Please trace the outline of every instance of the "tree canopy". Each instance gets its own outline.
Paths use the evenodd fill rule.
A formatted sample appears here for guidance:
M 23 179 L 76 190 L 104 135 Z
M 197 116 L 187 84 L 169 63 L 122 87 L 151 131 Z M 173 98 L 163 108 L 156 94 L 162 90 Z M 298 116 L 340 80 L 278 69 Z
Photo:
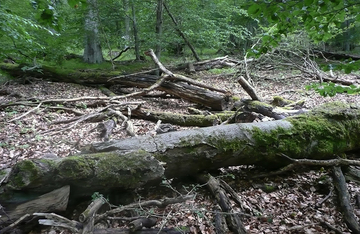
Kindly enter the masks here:
M 177 22 L 175 26 L 170 18 L 164 11 L 162 37 L 156 37 L 156 15 L 157 1 L 153 0 L 146 1 L 132 0 L 104 0 L 97 5 L 100 43 L 103 50 L 119 50 L 126 46 L 135 47 L 134 28 L 136 26 L 137 45 L 141 51 L 156 47 L 160 42 L 164 51 L 171 53 L 184 53 L 186 47 L 182 37 L 178 33 L 180 29 L 189 41 L 199 51 L 210 49 L 231 53 L 240 54 L 250 51 L 250 55 L 258 56 L 268 52 L 277 47 L 281 41 L 301 31 L 305 33 L 313 45 L 324 43 L 340 50 L 348 51 L 356 48 L 360 42 L 359 36 L 360 30 L 360 4 L 357 0 L 340 1 L 342 0 L 271 1 L 267 0 L 253 1 L 238 0 L 216 1 L 197 0 L 191 1 L 177 1 L 169 0 L 164 2 Z M 84 40 L 85 34 L 84 25 L 86 8 L 90 5 L 84 0 L 64 0 L 60 1 L 36 0 L 30 2 L 17 0 L 13 1 L 5 0 L 0 6 L 0 29 L 2 40 L 0 54 L 2 58 L 11 57 L 18 60 L 32 61 L 36 58 L 43 59 L 46 53 L 46 60 L 61 61 L 66 53 L 78 53 L 85 49 Z M 345 64 L 334 64 L 324 69 L 343 69 L 347 72 L 355 70 L 360 66 L 358 61 L 349 61 Z

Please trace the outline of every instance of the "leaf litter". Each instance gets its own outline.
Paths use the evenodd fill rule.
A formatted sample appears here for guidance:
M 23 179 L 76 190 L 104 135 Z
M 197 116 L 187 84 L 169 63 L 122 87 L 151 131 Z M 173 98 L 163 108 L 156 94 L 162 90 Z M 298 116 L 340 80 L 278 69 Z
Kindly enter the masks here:
M 326 172 L 311 170 L 296 174 L 266 178 L 259 180 L 249 180 L 243 178 L 244 172 L 259 169 L 238 167 L 237 169 L 224 169 L 219 175 L 236 190 L 242 201 L 245 210 L 241 212 L 237 205 L 232 204 L 242 217 L 243 223 L 248 233 L 336 233 L 323 224 L 326 222 L 344 233 L 350 233 L 343 221 L 341 215 L 336 206 L 336 198 L 334 194 L 318 207 L 317 203 L 328 195 L 319 187 L 319 178 L 326 176 Z M 45 108 L 41 108 L 14 122 L 8 122 L 33 108 L 20 105 L 8 107 L 0 111 L 0 169 L 9 168 L 20 160 L 31 158 L 39 158 L 48 153 L 63 157 L 79 153 L 81 146 L 100 141 L 96 133 L 88 131 L 96 127 L 97 123 L 81 123 L 67 130 L 54 135 L 45 135 L 41 133 L 67 125 L 63 124 L 51 125 L 55 121 L 63 121 L 75 117 L 73 113 Z M 196 190 L 196 198 L 192 201 L 169 205 L 164 208 L 153 208 L 145 211 L 159 216 L 159 227 L 173 227 L 193 233 L 215 233 L 214 217 L 219 208 L 215 201 L 204 186 Z M 325 102 L 340 101 L 357 104 L 360 100 L 359 95 L 353 95 L 339 94 L 334 97 L 322 97 L 313 91 L 306 91 L 304 87 L 314 81 L 308 78 L 296 77 L 278 79 L 282 75 L 272 72 L 263 71 L 257 74 L 259 78 L 253 80 L 255 88 L 260 96 L 266 100 L 270 100 L 274 95 L 280 95 L 284 98 L 295 101 L 305 99 L 305 108 L 310 109 Z M 9 95 L 0 96 L 0 103 L 7 103 L 13 101 L 36 99 L 72 98 L 86 96 L 100 97 L 104 96 L 98 89 L 79 85 L 64 83 L 56 83 L 38 80 L 27 84 L 22 84 L 11 82 L 0 87 L 10 91 Z M 139 98 L 129 98 L 123 101 L 145 101 L 144 107 L 151 110 L 164 111 L 170 111 L 176 113 L 187 113 L 187 107 L 195 105 L 179 99 L 154 99 L 137 97 Z M 209 76 L 201 80 L 206 84 L 225 89 L 242 98 L 249 98 L 233 77 Z M 144 120 L 133 119 L 136 135 L 145 135 L 155 128 L 155 123 Z M 360 214 L 359 207 L 355 206 L 355 199 L 359 194 L 360 186 L 350 181 L 348 187 L 357 218 Z M 86 108 L 92 102 L 84 101 L 72 107 L 85 114 L 100 110 L 102 107 L 92 108 Z M 143 199 L 147 199 L 153 196 L 175 195 L 169 190 L 162 192 L 156 190 L 147 192 Z M 129 137 L 119 125 L 113 132 L 112 140 L 125 138 Z M 275 189 L 270 192 L 265 192 L 263 187 L 256 184 L 271 184 Z M 112 222 L 113 226 L 123 226 L 122 222 Z M 178 127 L 180 131 L 188 127 Z M 226 176 L 230 174 L 235 176 Z

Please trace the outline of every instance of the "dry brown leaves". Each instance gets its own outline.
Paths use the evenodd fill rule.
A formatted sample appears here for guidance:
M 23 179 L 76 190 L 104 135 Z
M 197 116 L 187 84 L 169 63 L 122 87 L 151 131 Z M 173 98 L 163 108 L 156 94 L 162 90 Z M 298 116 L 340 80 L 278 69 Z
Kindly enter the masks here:
M 320 224 L 320 221 L 325 221 L 347 234 L 347 230 L 334 203 L 334 195 L 320 207 L 316 208 L 316 203 L 327 195 L 319 193 L 317 186 L 321 173 L 313 171 L 267 182 L 275 184 L 277 190 L 267 193 L 252 184 L 237 189 L 250 217 L 243 217 L 244 225 L 249 233 L 332 233 L 329 229 Z M 95 132 L 88 132 L 95 127 L 97 123 L 81 123 L 66 131 L 53 135 L 42 135 L 43 132 L 53 129 L 66 126 L 66 124 L 52 125 L 54 121 L 64 120 L 75 117 L 74 114 L 48 109 L 44 106 L 20 119 L 13 122 L 7 122 L 34 108 L 22 105 L 9 107 L 0 112 L 0 169 L 9 167 L 18 161 L 28 158 L 38 158 L 49 152 L 64 157 L 78 153 L 80 147 L 100 140 Z M 266 100 L 270 100 L 275 94 L 291 100 L 305 99 L 305 107 L 309 109 L 322 103 L 334 101 L 342 101 L 350 103 L 359 103 L 360 97 L 341 94 L 331 98 L 324 98 L 311 91 L 306 91 L 304 86 L 312 80 L 292 75 L 290 70 L 282 72 L 259 72 L 258 79 L 254 79 L 254 85 L 259 95 Z M 182 204 L 171 205 L 162 210 L 155 210 L 161 217 L 160 224 L 168 227 L 187 228 L 193 233 L 215 233 L 214 220 L 214 211 L 218 209 L 211 196 L 198 193 L 196 199 Z M 10 83 L 1 87 L 21 96 L 24 100 L 29 98 L 40 99 L 63 98 L 71 98 L 85 96 L 104 96 L 98 89 L 72 84 L 37 81 L 28 84 L 22 84 Z M 161 110 L 186 113 L 186 107 L 194 105 L 177 99 L 165 99 L 133 98 L 122 101 L 146 100 L 143 106 L 151 110 Z M 247 94 L 242 90 L 235 77 L 218 77 L 214 78 L 205 78 L 201 81 L 215 87 L 224 89 L 242 98 L 248 98 Z M 135 131 L 137 135 L 147 134 L 154 129 L 155 123 L 142 120 L 134 120 Z M 101 108 L 86 108 L 91 102 L 84 101 L 71 106 L 84 114 L 97 111 Z M 128 137 L 121 126 L 117 126 L 113 133 L 112 139 L 121 139 Z M 0 96 L 0 104 L 20 100 L 16 95 Z M 351 183 L 349 189 L 352 199 L 360 190 L 359 186 Z M 355 210 L 358 215 L 360 210 Z

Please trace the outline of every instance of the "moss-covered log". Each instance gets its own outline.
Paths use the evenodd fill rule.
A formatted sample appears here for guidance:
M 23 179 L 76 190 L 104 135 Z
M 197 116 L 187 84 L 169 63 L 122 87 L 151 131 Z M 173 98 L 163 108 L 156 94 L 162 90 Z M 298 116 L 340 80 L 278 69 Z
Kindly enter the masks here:
M 147 109 L 137 108 L 131 112 L 132 117 L 142 119 L 148 120 L 156 122 L 160 120 L 163 122 L 183 126 L 194 126 L 203 127 L 212 126 L 216 123 L 225 121 L 235 115 L 235 112 L 231 111 L 226 111 L 217 113 L 210 115 L 193 115 L 181 114 L 177 113 L 165 112 L 151 111 Z M 122 112 L 126 115 L 127 111 Z
M 95 191 L 102 191 L 116 188 L 133 189 L 166 176 L 167 178 L 187 176 L 201 172 L 229 166 L 254 164 L 275 167 L 288 163 L 279 154 L 285 154 L 293 158 L 328 159 L 348 151 L 360 148 L 360 108 L 342 103 L 333 103 L 321 106 L 311 112 L 270 122 L 232 124 L 174 132 L 153 136 L 141 136 L 128 139 L 94 144 L 89 147 L 88 152 L 80 155 L 55 160 L 41 159 L 23 161 L 16 164 L 10 174 L 3 191 L 7 191 L 3 196 L 10 191 L 19 190 L 33 190 L 45 192 L 67 184 L 71 185 L 73 189 L 89 194 Z
M 7 72 L 12 76 L 17 77 L 22 77 L 24 76 L 40 78 L 57 82 L 75 83 L 85 85 L 104 85 L 108 87 L 114 85 L 119 85 L 131 87 L 147 88 L 156 83 L 161 77 L 153 75 L 136 73 L 138 74 L 123 75 L 117 71 L 109 71 L 109 72 L 93 70 L 89 71 L 74 71 L 70 73 L 66 72 L 66 73 L 61 72 L 52 67 L 43 66 L 41 69 L 23 70 L 21 65 L 7 64 L 1 64 L 0 69 Z M 157 89 L 173 95 L 182 99 L 209 107 L 213 110 L 221 111 L 224 110 L 230 106 L 232 99 L 228 96 L 222 93 L 215 92 L 205 88 L 189 84 L 183 81 L 180 82 L 164 81 Z

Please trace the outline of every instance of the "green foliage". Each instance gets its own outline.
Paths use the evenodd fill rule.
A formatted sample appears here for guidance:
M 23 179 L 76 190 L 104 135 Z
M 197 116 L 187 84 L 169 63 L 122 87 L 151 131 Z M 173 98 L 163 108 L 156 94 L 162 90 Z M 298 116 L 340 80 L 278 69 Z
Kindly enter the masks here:
M 46 34 L 52 37 L 56 37 L 57 33 L 53 30 L 49 29 L 43 25 L 36 21 L 36 16 L 42 10 L 37 10 L 38 6 L 35 2 L 31 2 L 36 5 L 35 8 L 27 1 L 14 0 L 14 1 L 6 0 L 0 7 L 0 58 L 9 57 L 14 57 L 21 61 L 20 54 L 24 60 L 25 59 L 32 60 L 35 55 L 44 49 L 44 45 L 37 38 L 37 34 Z M 41 23 L 45 23 L 46 17 L 42 14 L 48 14 L 46 13 L 40 13 L 40 18 L 44 17 Z M 47 23 L 52 21 L 49 17 Z
M 94 201 L 98 199 L 103 199 L 104 202 L 108 202 L 108 198 L 107 200 L 102 194 L 98 192 L 94 192 L 91 197 L 92 199 L 92 201 Z
M 335 85 L 337 84 L 330 82 L 326 82 L 328 83 L 316 83 L 309 85 L 306 86 L 306 90 L 313 90 L 320 94 L 320 95 L 325 97 L 329 96 L 332 97 L 339 93 L 355 94 L 359 94 L 360 92 L 360 87 L 358 86 L 353 85 L 347 86 Z
M 306 32 L 309 37 L 314 43 L 325 42 L 335 38 L 338 35 L 344 33 L 344 22 L 349 22 L 351 19 L 353 23 L 347 26 L 347 30 L 360 23 L 360 2 L 356 0 L 340 1 L 342 0 L 321 0 L 287 1 L 265 0 L 253 1 L 249 6 L 247 11 L 250 16 L 259 21 L 261 25 L 270 28 L 261 36 L 261 42 L 258 47 L 254 48 L 251 52 L 252 55 L 258 56 L 269 51 L 273 48 L 277 47 L 283 37 L 286 37 L 300 30 Z M 336 69 L 343 69 L 347 72 L 358 69 L 360 66 L 357 63 L 346 65 L 336 67 Z

